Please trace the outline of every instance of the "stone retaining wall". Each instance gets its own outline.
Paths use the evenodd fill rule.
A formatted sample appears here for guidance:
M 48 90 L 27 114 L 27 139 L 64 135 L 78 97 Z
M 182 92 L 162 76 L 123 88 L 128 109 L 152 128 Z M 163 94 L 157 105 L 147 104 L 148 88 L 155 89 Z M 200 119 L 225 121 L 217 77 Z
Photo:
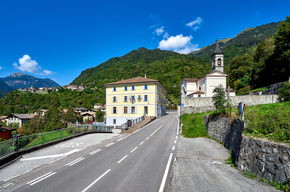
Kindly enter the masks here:
M 204 116 L 204 122 L 209 135 L 214 138 L 222 142 L 228 149 L 232 150 L 236 157 L 235 162 L 235 166 L 242 171 L 246 172 L 255 173 L 259 178 L 263 177 L 269 181 L 281 182 L 284 183 L 290 176 L 290 147 L 285 145 L 272 142 L 264 141 L 261 139 L 256 139 L 250 138 L 242 134 L 244 127 L 244 123 L 239 121 L 234 121 L 230 123 L 229 118 L 220 118 L 214 117 Z

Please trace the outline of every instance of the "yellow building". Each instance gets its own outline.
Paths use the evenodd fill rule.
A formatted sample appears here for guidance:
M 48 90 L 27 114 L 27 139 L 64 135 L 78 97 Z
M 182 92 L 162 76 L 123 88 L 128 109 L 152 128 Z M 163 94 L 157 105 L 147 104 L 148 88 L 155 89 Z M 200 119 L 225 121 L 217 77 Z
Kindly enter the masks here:
M 166 97 L 167 89 L 157 80 L 151 79 L 144 77 L 137 77 L 116 82 L 105 84 L 102 86 L 106 87 L 106 115 L 107 113 L 106 122 L 107 126 L 113 126 L 115 127 L 134 119 L 144 116 L 153 116 L 158 117 L 163 116 L 166 112 Z

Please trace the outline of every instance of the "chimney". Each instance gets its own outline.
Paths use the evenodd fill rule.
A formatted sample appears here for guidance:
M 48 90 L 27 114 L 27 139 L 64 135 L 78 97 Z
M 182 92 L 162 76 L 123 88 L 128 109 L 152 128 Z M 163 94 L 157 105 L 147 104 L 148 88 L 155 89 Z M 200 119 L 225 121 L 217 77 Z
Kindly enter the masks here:
M 146 75 L 145 73 L 145 78 L 147 78 Z

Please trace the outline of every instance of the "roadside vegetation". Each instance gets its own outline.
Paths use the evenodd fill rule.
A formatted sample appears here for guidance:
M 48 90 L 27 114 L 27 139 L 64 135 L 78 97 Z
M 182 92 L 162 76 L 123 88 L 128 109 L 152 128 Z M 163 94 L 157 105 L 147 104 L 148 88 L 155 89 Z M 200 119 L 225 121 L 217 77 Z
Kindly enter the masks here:
M 190 138 L 194 138 L 201 137 L 210 138 L 207 132 L 206 128 L 204 124 L 203 117 L 205 113 L 198 113 L 196 114 L 183 114 L 181 117 L 181 121 L 183 125 L 182 128 L 182 134 L 186 137 Z

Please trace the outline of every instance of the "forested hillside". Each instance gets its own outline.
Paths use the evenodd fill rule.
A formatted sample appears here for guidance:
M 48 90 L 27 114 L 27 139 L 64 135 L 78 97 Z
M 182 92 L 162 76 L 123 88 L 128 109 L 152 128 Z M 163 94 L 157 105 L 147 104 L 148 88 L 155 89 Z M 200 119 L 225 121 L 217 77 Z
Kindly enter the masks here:
M 103 84 L 130 78 L 147 75 L 148 78 L 159 80 L 166 88 L 171 99 L 179 97 L 179 85 L 182 79 L 192 77 L 199 78 L 203 76 L 211 70 L 210 58 L 204 58 L 181 54 L 170 51 L 163 51 L 159 49 L 149 50 L 145 48 L 140 48 L 120 57 L 115 57 L 93 68 L 87 69 L 80 74 L 71 84 L 79 84 L 83 83 L 85 86 L 101 88 Z
M 229 73 L 229 61 L 234 57 L 238 55 L 244 55 L 245 53 L 252 54 L 256 46 L 261 42 L 269 37 L 274 35 L 279 24 L 279 22 L 274 22 L 272 23 L 266 24 L 261 26 L 250 28 L 244 30 L 240 33 L 236 35 L 236 37 L 228 39 L 221 40 L 220 39 L 219 44 L 224 54 L 225 62 L 225 73 Z M 190 53 L 192 55 L 203 57 L 210 57 L 212 54 L 215 48 L 215 43 L 212 44 L 197 51 Z
M 253 52 L 249 54 L 247 53 L 242 55 L 236 56 L 230 60 L 229 83 L 231 86 L 235 87 L 235 90 L 238 90 L 238 94 L 246 94 L 246 92 L 256 88 L 267 86 L 271 84 L 289 80 L 290 70 L 290 17 L 286 17 L 286 21 L 281 21 L 274 36 L 271 36 L 259 43 L 257 47 Z

